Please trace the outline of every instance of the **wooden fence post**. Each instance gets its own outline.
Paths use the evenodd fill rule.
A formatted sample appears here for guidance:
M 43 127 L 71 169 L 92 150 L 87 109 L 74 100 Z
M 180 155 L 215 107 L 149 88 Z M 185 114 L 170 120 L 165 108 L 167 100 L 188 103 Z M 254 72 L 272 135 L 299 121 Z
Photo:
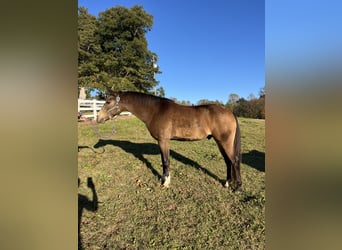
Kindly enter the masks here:
M 97 100 L 95 99 L 93 99 L 93 110 L 94 120 L 96 120 L 97 116 L 97 108 L 96 104 Z

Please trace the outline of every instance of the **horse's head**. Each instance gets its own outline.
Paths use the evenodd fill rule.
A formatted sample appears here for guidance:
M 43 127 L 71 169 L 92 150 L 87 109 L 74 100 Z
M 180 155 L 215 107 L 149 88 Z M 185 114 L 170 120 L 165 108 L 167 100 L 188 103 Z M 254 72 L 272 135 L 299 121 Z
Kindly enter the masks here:
M 120 102 L 120 96 L 118 92 L 113 92 L 106 98 L 106 102 L 98 113 L 97 116 L 97 123 L 103 123 L 108 120 L 119 114 L 123 111 L 122 108 L 122 106 Z

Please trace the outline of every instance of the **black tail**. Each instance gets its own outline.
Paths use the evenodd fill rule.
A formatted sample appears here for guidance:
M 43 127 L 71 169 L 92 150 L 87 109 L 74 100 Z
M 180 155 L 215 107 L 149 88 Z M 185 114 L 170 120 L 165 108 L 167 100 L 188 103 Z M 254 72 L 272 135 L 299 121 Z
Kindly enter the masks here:
M 237 183 L 236 189 L 238 189 L 242 184 L 240 173 L 240 164 L 242 160 L 241 149 L 240 129 L 239 125 L 238 120 L 235 114 L 234 115 L 236 122 L 236 129 L 234 141 L 234 151 L 235 153 L 234 162 L 233 164 L 235 169 L 237 180 L 236 179 Z

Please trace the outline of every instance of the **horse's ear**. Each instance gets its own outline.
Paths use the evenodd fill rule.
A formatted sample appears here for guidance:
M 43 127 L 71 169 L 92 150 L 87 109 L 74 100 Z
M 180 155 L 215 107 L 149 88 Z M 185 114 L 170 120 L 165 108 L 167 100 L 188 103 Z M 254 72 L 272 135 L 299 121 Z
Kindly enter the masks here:
M 115 95 L 115 91 L 114 91 L 111 89 L 107 89 L 107 93 L 108 97 L 110 95 Z

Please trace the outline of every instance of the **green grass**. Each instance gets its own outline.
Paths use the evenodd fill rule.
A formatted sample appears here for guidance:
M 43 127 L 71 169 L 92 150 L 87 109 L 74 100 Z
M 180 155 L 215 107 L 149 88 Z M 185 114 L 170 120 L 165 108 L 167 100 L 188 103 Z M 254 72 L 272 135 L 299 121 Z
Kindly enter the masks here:
M 79 200 L 79 205 L 82 210 L 80 230 L 83 249 L 265 249 L 265 243 L 265 126 L 265 120 L 239 118 L 243 158 L 241 168 L 241 173 L 243 184 L 241 193 L 237 194 L 223 187 L 222 183 L 226 175 L 226 166 L 213 139 L 193 142 L 171 142 L 171 188 L 161 188 L 160 183 L 162 171 L 159 149 L 155 140 L 151 137 L 144 124 L 134 117 L 129 118 L 125 117 L 97 126 L 103 135 L 109 134 L 115 124 L 116 133 L 111 140 L 99 140 L 92 127 L 84 123 L 79 123 L 79 134 L 78 173 L 81 183 L 78 189 L 78 194 L 92 201 L 92 192 L 87 186 L 87 178 L 92 177 L 98 198 L 98 210 L 89 209 L 90 201 Z

